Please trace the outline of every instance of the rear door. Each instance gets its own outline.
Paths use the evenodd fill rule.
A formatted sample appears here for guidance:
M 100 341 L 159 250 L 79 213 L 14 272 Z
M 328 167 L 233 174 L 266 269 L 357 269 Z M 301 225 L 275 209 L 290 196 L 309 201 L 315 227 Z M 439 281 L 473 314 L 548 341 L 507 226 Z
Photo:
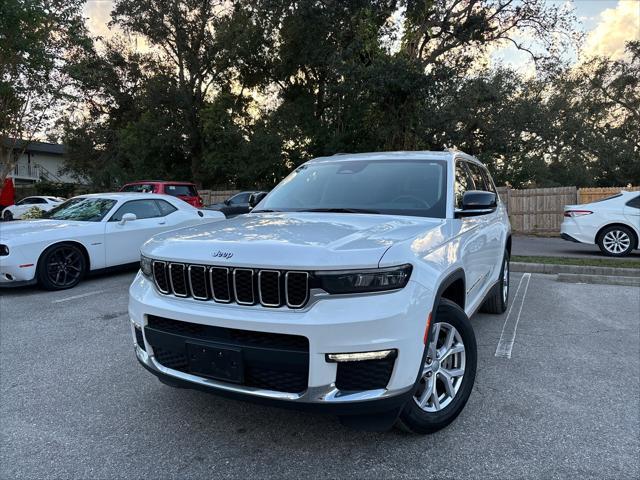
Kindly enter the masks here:
M 631 199 L 626 202 L 624 208 L 624 214 L 627 219 L 635 226 L 637 233 L 640 233 L 640 193 L 635 194 L 637 195 L 631 197 Z M 636 246 L 640 248 L 640 245 Z
M 105 242 L 106 266 L 111 266 L 137 262 L 140 256 L 140 246 L 153 235 L 166 229 L 166 220 L 155 199 L 151 199 L 130 200 L 121 205 L 108 220 L 105 231 Z M 120 222 L 125 213 L 132 213 L 136 215 L 136 220 L 126 222 L 122 226 Z

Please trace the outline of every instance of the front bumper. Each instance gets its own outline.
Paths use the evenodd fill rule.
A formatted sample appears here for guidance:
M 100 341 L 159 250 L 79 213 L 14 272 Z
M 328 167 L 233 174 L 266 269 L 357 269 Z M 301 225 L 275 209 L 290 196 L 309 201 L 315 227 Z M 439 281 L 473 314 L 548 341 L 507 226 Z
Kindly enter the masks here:
M 223 305 L 186 298 L 177 298 L 159 294 L 149 280 L 139 274 L 130 288 L 129 314 L 137 359 L 147 369 L 159 377 L 181 385 L 260 402 L 272 403 L 306 409 L 311 408 L 342 414 L 387 410 L 404 404 L 412 393 L 424 351 L 423 339 L 427 319 L 433 304 L 433 296 L 419 284 L 411 282 L 402 290 L 390 293 L 358 296 L 329 297 L 319 300 L 303 310 L 290 310 L 285 307 L 274 309 L 256 306 Z M 143 337 L 144 350 L 136 344 L 136 326 L 140 327 L 138 334 L 144 333 L 150 315 L 192 323 L 225 328 L 305 337 L 309 342 L 307 389 L 297 393 L 264 389 L 216 380 L 169 368 L 159 362 L 145 333 Z M 385 387 L 358 391 L 342 391 L 336 387 L 337 365 L 326 361 L 325 354 L 375 351 L 387 349 L 398 350 L 390 380 Z
M 0 256 L 0 286 L 16 286 L 28 284 L 35 282 L 36 265 L 37 261 L 33 259 L 30 259 L 23 255 L 19 248 L 10 247 L 9 255 L 5 256 Z

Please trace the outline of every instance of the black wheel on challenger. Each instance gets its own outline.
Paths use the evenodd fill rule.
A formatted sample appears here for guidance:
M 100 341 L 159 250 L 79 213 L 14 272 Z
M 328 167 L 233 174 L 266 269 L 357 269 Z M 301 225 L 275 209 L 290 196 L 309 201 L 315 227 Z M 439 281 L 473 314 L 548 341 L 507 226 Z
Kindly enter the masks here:
M 453 302 L 442 299 L 433 318 L 422 364 L 413 397 L 406 404 L 397 421 L 397 426 L 404 430 L 421 434 L 433 433 L 449 425 L 462 411 L 471 393 L 475 379 L 477 359 L 477 348 L 474 332 L 470 322 L 463 309 Z
M 506 249 L 504 252 L 502 265 L 499 282 L 495 285 L 485 300 L 481 310 L 482 312 L 494 314 L 500 314 L 505 312 L 508 306 L 510 274 L 510 258 L 509 253 Z
M 83 253 L 76 245 L 66 243 L 50 246 L 41 256 L 38 262 L 37 269 L 37 276 L 39 284 L 45 289 L 50 290 L 59 290 L 71 288 L 77 285 L 85 275 L 87 267 L 87 262 Z
M 13 215 L 11 211 L 7 210 L 4 213 L 3 218 L 5 221 L 9 221 L 13 220 Z

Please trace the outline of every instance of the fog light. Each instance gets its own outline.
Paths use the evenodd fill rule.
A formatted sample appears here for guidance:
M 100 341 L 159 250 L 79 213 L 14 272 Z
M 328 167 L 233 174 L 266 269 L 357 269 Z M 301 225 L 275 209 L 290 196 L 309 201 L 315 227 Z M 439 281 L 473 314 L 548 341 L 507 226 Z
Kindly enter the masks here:
M 388 358 L 395 358 L 397 354 L 397 349 L 391 349 L 389 350 L 385 350 L 366 352 L 342 353 L 326 354 L 326 362 L 353 362 L 371 360 L 378 360 Z

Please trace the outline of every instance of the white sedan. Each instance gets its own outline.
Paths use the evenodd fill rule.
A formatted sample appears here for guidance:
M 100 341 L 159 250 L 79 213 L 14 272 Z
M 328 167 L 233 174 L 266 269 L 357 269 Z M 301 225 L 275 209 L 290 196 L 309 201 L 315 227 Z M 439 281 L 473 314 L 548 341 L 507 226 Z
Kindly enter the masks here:
M 610 256 L 626 256 L 639 247 L 640 231 L 640 193 L 623 191 L 611 197 L 586 204 L 564 206 L 564 220 L 561 226 L 561 237 L 566 240 L 582 243 L 597 244 L 604 254 Z
M 0 286 L 37 283 L 46 289 L 56 290 L 70 288 L 77 285 L 87 272 L 139 262 L 141 245 L 156 233 L 209 221 L 221 221 L 226 217 L 220 212 L 199 210 L 179 199 L 168 195 L 131 193 L 110 193 L 78 196 L 45 213 L 43 219 L 0 224 Z
M 1 218 L 6 221 L 17 219 L 21 219 L 23 214 L 35 207 L 43 211 L 48 211 L 64 202 L 64 199 L 58 197 L 46 196 L 32 196 L 30 197 L 26 197 L 15 204 L 5 208 L 2 212 Z

